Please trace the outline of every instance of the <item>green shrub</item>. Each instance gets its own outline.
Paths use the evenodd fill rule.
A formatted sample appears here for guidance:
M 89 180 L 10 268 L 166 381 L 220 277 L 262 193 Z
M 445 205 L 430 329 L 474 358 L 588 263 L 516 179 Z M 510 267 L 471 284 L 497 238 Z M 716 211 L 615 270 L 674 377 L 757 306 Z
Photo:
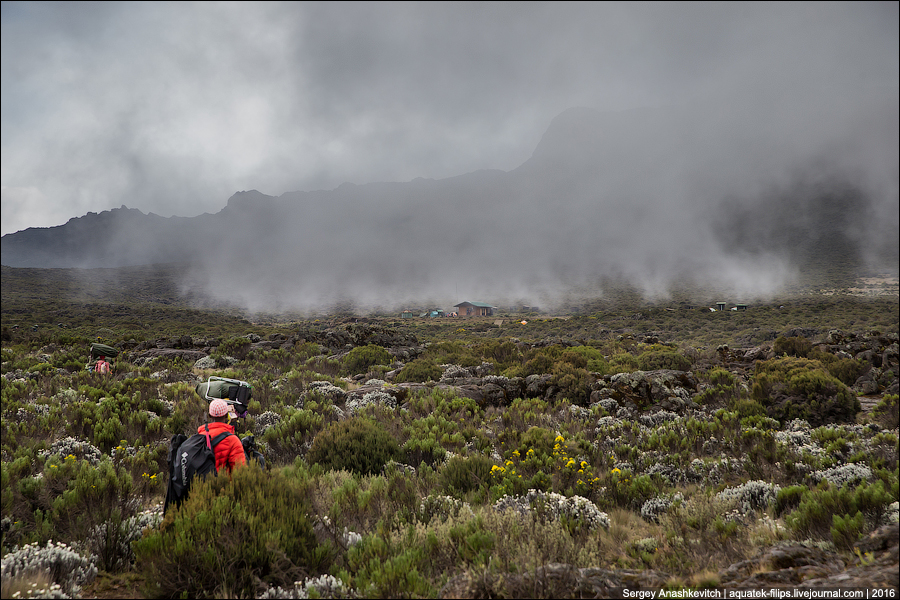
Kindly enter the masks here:
M 132 477 L 124 468 L 113 466 L 107 459 L 96 467 L 85 461 L 77 461 L 75 476 L 70 480 L 66 491 L 55 499 L 53 513 L 64 539 L 85 539 L 90 549 L 98 556 L 100 568 L 111 573 L 126 566 L 130 559 L 130 551 L 127 544 L 132 537 L 126 522 L 135 515 L 137 507 L 131 494 L 134 485 Z
M 709 382 L 713 385 L 730 387 L 736 384 L 736 380 L 733 374 L 724 368 L 718 367 L 714 367 L 707 375 Z
M 218 346 L 217 353 L 220 354 L 230 356 L 242 360 L 246 357 L 250 350 L 251 342 L 247 337 L 235 337 L 224 342 Z
M 612 373 L 624 373 L 639 370 L 639 366 L 637 358 L 629 352 L 622 352 L 614 355 L 609 359 L 610 371 Z
M 523 366 L 521 376 L 526 377 L 530 375 L 537 375 L 550 373 L 553 367 L 554 363 L 553 359 L 549 356 L 545 354 L 538 354 L 538 355 L 527 360 Z
M 441 341 L 429 345 L 422 356 L 423 359 L 429 360 L 435 364 L 456 364 L 465 367 L 470 367 L 480 365 L 482 361 L 480 356 L 476 353 L 474 349 L 459 341 Z
M 838 359 L 825 363 L 829 373 L 846 385 L 852 386 L 863 373 L 867 366 L 864 362 L 853 358 Z
M 688 371 L 692 364 L 690 359 L 677 351 L 669 349 L 657 349 L 655 348 L 641 353 L 637 358 L 638 368 L 643 371 L 666 369 L 684 371 Z
M 803 337 L 790 337 L 780 336 L 775 341 L 773 345 L 773 350 L 776 356 L 780 356 L 785 355 L 797 357 L 807 357 L 812 349 L 812 345 L 811 341 Z
M 572 362 L 560 361 L 553 366 L 553 375 L 549 383 L 558 387 L 557 398 L 569 400 L 573 404 L 586 407 L 590 394 L 591 376 L 585 368 L 576 366 Z
M 898 398 L 900 398 L 897 394 L 885 394 L 871 412 L 871 416 L 883 426 L 888 429 L 896 429 L 900 420 L 900 415 Z
M 864 531 L 865 525 L 865 521 L 862 511 L 857 511 L 855 515 L 843 515 L 843 517 L 835 514 L 832 519 L 833 522 L 831 530 L 832 540 L 836 547 L 843 550 L 850 550 L 859 539 Z
M 828 423 L 853 422 L 861 407 L 855 394 L 845 385 L 827 372 L 819 361 L 787 356 L 756 362 L 752 397 L 766 407 L 767 415 L 782 423 L 797 418 L 807 420 L 813 427 Z
M 663 490 L 649 475 L 642 475 L 635 477 L 628 471 L 621 471 L 617 467 L 610 472 L 606 480 L 608 498 L 615 506 L 639 512 L 645 502 L 661 494 Z
M 410 547 L 402 543 L 394 543 L 390 540 L 380 536 L 367 536 L 358 544 L 349 549 L 346 559 L 349 569 L 340 571 L 341 579 L 348 581 L 351 587 L 360 591 L 363 597 L 381 598 L 406 597 L 432 597 L 436 593 L 422 573 L 427 567 L 428 560 L 422 547 L 414 545 Z
M 523 434 L 519 443 L 518 449 L 523 460 L 531 460 L 542 466 L 550 466 L 546 461 L 552 457 L 555 445 L 556 436 L 554 432 L 548 429 L 542 427 L 532 426 Z
M 389 365 L 393 360 L 392 355 L 381 346 L 372 344 L 364 346 L 358 346 L 352 349 L 343 359 L 344 368 L 344 372 L 351 375 L 368 372 L 371 367 L 375 365 Z
M 432 466 L 438 461 L 444 458 L 446 451 L 441 444 L 443 440 L 457 432 L 457 423 L 433 412 L 427 416 L 416 420 L 404 427 L 404 436 L 408 440 L 402 445 L 402 450 L 406 457 L 406 463 L 417 466 L 423 462 Z M 445 404 L 442 400 L 439 404 Z
M 755 400 L 745 399 L 747 400 L 737 400 L 732 407 L 731 410 L 743 418 L 758 415 L 766 415 L 766 409 L 761 403 Z
M 747 396 L 747 391 L 740 383 L 736 377 L 725 369 L 717 367 L 710 370 L 706 376 L 709 381 L 710 385 L 704 389 L 695 397 L 695 401 L 703 405 L 733 407 L 736 403 Z
M 862 528 L 857 526 L 856 512 L 861 512 L 864 517 L 867 528 L 871 528 L 879 523 L 886 506 L 895 500 L 882 481 L 877 481 L 872 484 L 865 482 L 855 487 L 846 486 L 839 488 L 829 484 L 823 484 L 812 490 L 803 491 L 798 507 L 788 515 L 785 520 L 789 527 L 798 535 L 805 537 L 814 537 L 823 538 L 834 537 L 832 530 L 835 525 L 833 515 L 853 515 L 850 523 L 843 521 L 838 530 L 838 536 L 845 540 L 850 531 L 863 532 Z
M 264 471 L 254 464 L 235 470 L 231 477 L 211 477 L 195 485 L 183 506 L 168 513 L 160 529 L 133 543 L 137 569 L 143 576 L 149 597 L 256 597 L 261 589 L 277 586 L 287 587 L 305 576 L 323 573 L 329 561 L 329 549 L 318 545 L 309 517 L 308 482 L 285 474 L 283 470 Z
M 447 452 L 436 439 L 432 438 L 422 440 L 411 438 L 404 443 L 401 449 L 406 463 L 418 466 L 423 463 L 432 466 L 445 458 Z
M 606 360 L 602 352 L 597 348 L 582 345 L 570 348 L 567 352 L 581 354 L 586 360 L 585 368 L 591 372 L 599 373 L 601 375 L 606 375 L 610 373 L 610 365 Z
M 804 494 L 808 492 L 808 487 L 800 485 L 789 486 L 779 489 L 776 495 L 775 509 L 776 515 L 780 516 L 784 513 L 790 510 L 794 510 L 800 503 Z
M 337 376 L 341 372 L 342 366 L 341 362 L 335 359 L 330 358 L 326 356 L 318 355 L 319 356 L 314 356 L 306 360 L 305 367 L 314 372 L 333 377 Z
M 435 380 L 439 380 L 442 374 L 442 369 L 432 362 L 424 358 L 420 358 L 412 361 L 404 366 L 397 374 L 394 381 L 398 383 L 409 382 L 423 382 Z
M 312 440 L 317 432 L 321 430 L 324 425 L 324 416 L 310 409 L 316 404 L 310 401 L 304 409 L 287 409 L 282 419 L 266 429 L 262 437 L 268 448 L 269 463 L 274 465 L 283 464 L 290 464 L 301 452 L 306 443 Z
M 491 484 L 492 469 L 495 465 L 494 461 L 487 456 L 479 455 L 465 457 L 457 456 L 450 459 L 439 471 L 441 486 L 448 494 L 455 496 L 463 495 L 471 491 Z
M 587 359 L 583 352 L 578 352 L 572 349 L 568 349 L 563 351 L 557 362 L 562 362 L 571 364 L 575 368 L 583 369 L 587 367 L 588 360 Z
M 374 422 L 364 417 L 354 417 L 344 421 L 334 422 L 316 435 L 307 455 L 308 462 L 320 464 L 324 468 L 334 470 L 346 470 L 365 475 L 378 474 L 387 462 L 398 459 L 400 455 L 400 449 L 396 439 Z
M 490 340 L 477 345 L 474 350 L 480 353 L 484 359 L 494 363 L 497 367 L 497 371 L 501 371 L 511 366 L 520 364 L 522 357 L 521 353 L 517 345 L 511 341 Z

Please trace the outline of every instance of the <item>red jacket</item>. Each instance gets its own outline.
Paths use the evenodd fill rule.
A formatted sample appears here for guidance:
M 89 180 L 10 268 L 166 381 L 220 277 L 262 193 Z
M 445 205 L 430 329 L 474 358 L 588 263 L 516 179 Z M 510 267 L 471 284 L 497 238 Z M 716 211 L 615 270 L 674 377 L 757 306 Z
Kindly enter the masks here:
M 215 448 L 216 466 L 218 472 L 222 471 L 223 467 L 227 467 L 228 473 L 236 466 L 246 463 L 245 453 L 240 440 L 236 435 L 230 435 L 221 440 Z M 234 426 L 223 422 L 212 422 L 208 424 L 211 439 L 224 432 L 235 433 Z M 198 427 L 198 433 L 206 435 L 206 425 L 202 425 Z

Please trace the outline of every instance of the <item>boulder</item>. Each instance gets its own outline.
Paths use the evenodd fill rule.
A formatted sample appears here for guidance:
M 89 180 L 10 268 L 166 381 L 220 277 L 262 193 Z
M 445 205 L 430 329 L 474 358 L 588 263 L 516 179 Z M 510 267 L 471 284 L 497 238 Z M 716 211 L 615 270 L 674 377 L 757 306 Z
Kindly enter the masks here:
M 592 395 L 594 391 L 598 392 L 596 398 L 610 398 L 627 408 L 642 410 L 652 408 L 675 411 L 694 405 L 691 397 L 697 390 L 697 381 L 691 372 L 671 370 L 656 370 L 654 371 L 637 371 L 630 373 L 620 373 L 605 377 L 593 384 Z

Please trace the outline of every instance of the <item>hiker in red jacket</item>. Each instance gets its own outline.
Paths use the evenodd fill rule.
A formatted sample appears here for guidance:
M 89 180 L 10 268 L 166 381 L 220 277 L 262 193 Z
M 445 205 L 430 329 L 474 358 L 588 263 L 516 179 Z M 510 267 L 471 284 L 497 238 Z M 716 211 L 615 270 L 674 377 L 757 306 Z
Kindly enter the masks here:
M 229 474 L 236 466 L 246 464 L 245 452 L 242 444 L 237 435 L 230 435 L 221 440 L 215 447 L 216 468 L 219 473 L 226 466 Z M 235 433 L 234 426 L 230 425 L 229 406 L 223 399 L 214 399 L 209 406 L 209 414 L 212 421 L 208 424 L 210 437 L 213 438 L 223 432 Z M 205 434 L 207 425 L 201 425 L 198 429 L 198 433 Z
M 105 356 L 100 356 L 95 365 L 95 372 L 102 374 L 109 374 L 111 366 L 109 362 L 106 361 Z

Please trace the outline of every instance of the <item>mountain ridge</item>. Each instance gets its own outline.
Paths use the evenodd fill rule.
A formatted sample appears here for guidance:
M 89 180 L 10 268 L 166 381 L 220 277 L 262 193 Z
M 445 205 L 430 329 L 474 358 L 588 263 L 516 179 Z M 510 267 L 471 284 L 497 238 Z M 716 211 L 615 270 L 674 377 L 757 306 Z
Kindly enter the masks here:
M 274 197 L 254 189 L 234 192 L 220 211 L 191 217 L 164 217 L 125 207 L 70 219 L 64 226 L 30 229 L 2 236 L 2 264 L 15 267 L 84 268 L 191 262 L 200 265 L 185 274 L 185 285 L 204 285 L 216 295 L 215 279 L 229 278 L 240 301 L 250 305 L 276 297 L 307 304 L 349 297 L 368 302 L 398 301 L 465 283 L 466 295 L 502 294 L 545 304 L 564 290 L 589 288 L 606 276 L 624 276 L 649 293 L 664 293 L 672 281 L 705 280 L 764 294 L 797 278 L 812 260 L 843 262 L 842 271 L 877 265 L 896 269 L 898 243 L 886 225 L 898 208 L 878 195 L 878 189 L 896 189 L 896 172 L 866 173 L 864 158 L 878 152 L 895 152 L 896 132 L 855 138 L 853 130 L 845 135 L 845 146 L 860 148 L 858 163 L 828 160 L 827 151 L 769 156 L 781 139 L 755 134 L 736 147 L 707 137 L 717 123 L 704 121 L 702 109 L 638 109 L 614 113 L 576 106 L 554 118 L 529 159 L 511 171 L 479 170 L 447 178 L 342 185 L 332 190 L 292 191 Z

